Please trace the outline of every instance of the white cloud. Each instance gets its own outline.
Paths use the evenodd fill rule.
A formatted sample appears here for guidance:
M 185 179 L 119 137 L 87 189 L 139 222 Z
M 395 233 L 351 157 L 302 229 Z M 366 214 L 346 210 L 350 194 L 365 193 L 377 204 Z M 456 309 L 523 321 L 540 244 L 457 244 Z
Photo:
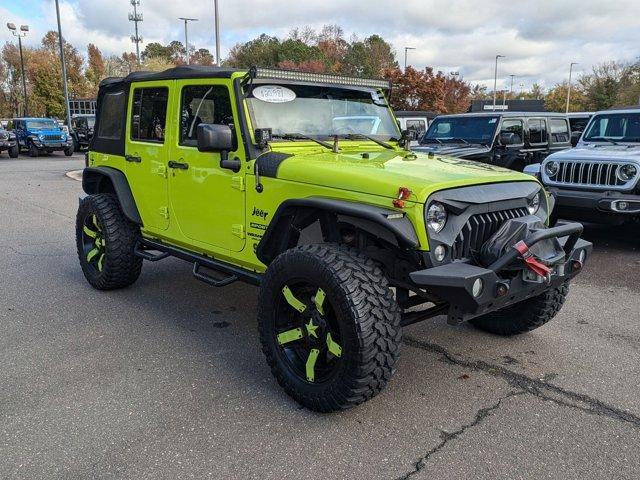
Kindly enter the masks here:
M 399 62 L 403 62 L 404 46 L 417 47 L 409 55 L 410 63 L 416 67 L 433 66 L 444 71 L 458 70 L 469 81 L 486 83 L 492 88 L 495 54 L 506 55 L 499 63 L 499 88 L 508 87 L 510 73 L 516 75 L 516 86 L 522 81 L 528 86 L 535 82 L 550 86 L 566 78 L 569 62 L 580 62 L 578 69 L 589 70 L 594 64 L 610 60 L 632 60 L 640 56 L 637 21 L 640 16 L 640 0 L 623 0 L 604 2 L 593 0 L 539 0 L 535 1 L 461 0 L 406 0 L 400 3 L 383 0 L 324 0 L 320 2 L 293 0 L 219 0 L 220 8 L 223 55 L 234 43 L 246 41 L 262 33 L 283 35 L 293 28 L 308 25 L 317 27 L 329 23 L 342 25 L 347 38 L 356 33 L 360 38 L 376 33 L 391 42 L 396 51 Z M 82 52 L 90 41 L 107 54 L 135 50 L 129 38 L 134 25 L 126 19 L 131 7 L 128 0 L 61 0 L 64 35 Z M 213 0 L 193 0 L 189 1 L 141 0 L 140 10 L 145 17 L 140 29 L 145 42 L 183 40 L 183 27 L 178 17 L 187 16 L 201 19 L 189 26 L 190 42 L 199 47 L 214 48 Z M 30 41 L 35 42 L 47 29 L 55 29 L 55 9 L 51 0 L 42 0 L 40 18 L 31 22 L 34 32 Z

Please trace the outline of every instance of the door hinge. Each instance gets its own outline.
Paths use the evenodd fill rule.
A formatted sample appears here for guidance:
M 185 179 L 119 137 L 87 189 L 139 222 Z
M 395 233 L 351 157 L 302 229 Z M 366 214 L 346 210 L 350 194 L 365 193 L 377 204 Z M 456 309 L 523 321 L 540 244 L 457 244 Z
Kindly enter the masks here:
M 168 207 L 164 206 L 159 208 L 159 213 L 163 218 L 168 219 L 169 217 L 169 212 Z
M 242 239 L 246 238 L 245 237 L 244 225 L 242 224 L 233 224 L 232 227 L 232 234 Z
M 231 184 L 232 188 L 234 188 L 238 190 L 243 191 L 245 190 L 244 177 L 240 176 L 235 176 L 231 178 Z
M 156 173 L 164 178 L 167 178 L 167 167 L 164 165 L 159 165 L 157 168 Z

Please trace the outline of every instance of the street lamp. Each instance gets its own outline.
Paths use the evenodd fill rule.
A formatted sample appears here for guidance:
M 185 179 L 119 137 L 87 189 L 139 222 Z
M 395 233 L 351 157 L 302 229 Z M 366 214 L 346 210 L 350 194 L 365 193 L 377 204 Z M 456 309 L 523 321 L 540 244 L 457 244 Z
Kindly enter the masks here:
M 68 128 L 71 129 L 71 118 L 69 102 L 66 67 L 63 44 L 63 39 L 60 18 L 59 4 L 59 0 L 55 0 L 59 41 L 60 55 L 62 70 L 63 90 L 65 102 L 67 122 Z
M 510 86 L 510 97 L 512 97 L 513 91 L 513 86 L 515 75 L 513 74 L 511 74 L 509 75 L 511 79 Z
M 571 62 L 573 63 L 570 63 L 569 77 L 568 84 L 567 98 L 566 103 L 566 113 L 570 112 L 569 111 L 570 97 L 571 90 L 572 70 L 574 65 L 578 65 L 579 64 L 575 62 Z
M 404 47 L 404 69 L 406 72 L 407 64 L 407 59 L 408 51 L 410 50 L 414 50 L 417 48 L 413 47 Z
M 501 55 L 496 55 L 495 60 L 494 82 L 493 97 L 493 111 L 495 111 L 496 107 L 496 98 L 497 90 L 496 92 L 497 86 L 497 75 L 498 59 L 501 58 L 505 58 L 505 56 Z
M 12 32 L 12 34 L 18 38 L 20 58 L 21 63 L 22 79 L 23 86 L 24 104 L 24 116 L 28 116 L 28 103 L 27 99 L 26 78 L 26 73 L 25 71 L 23 53 L 21 39 L 26 36 L 26 35 L 29 30 L 29 25 L 21 25 L 18 30 L 14 23 L 9 22 L 7 25 L 8 29 Z
M 189 21 L 198 21 L 198 19 L 194 18 L 179 17 L 179 19 L 184 21 L 185 37 L 186 62 L 187 65 L 189 65 L 189 55 L 188 36 L 188 28 L 187 26 Z
M 215 37 L 216 59 L 216 66 L 220 67 L 220 38 L 219 17 L 218 4 L 218 0 L 214 0 L 214 5 L 215 27 Z

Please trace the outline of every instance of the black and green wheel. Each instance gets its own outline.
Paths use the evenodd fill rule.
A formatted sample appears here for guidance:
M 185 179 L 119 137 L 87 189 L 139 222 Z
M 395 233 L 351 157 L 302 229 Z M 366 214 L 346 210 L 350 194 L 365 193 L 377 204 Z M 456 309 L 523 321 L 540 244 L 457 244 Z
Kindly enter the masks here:
M 116 196 L 112 194 L 98 194 L 89 196 L 81 201 L 76 218 L 76 240 L 78 254 L 82 270 L 88 282 L 95 288 L 101 290 L 108 290 L 126 287 L 135 282 L 141 273 L 142 259 L 134 254 L 135 246 L 140 237 L 139 227 L 126 218 L 121 209 Z
M 298 247 L 284 252 L 271 263 L 262 281 L 258 309 L 258 320 L 262 347 L 275 378 L 288 394 L 302 405 L 315 411 L 328 412 L 349 408 L 368 400 L 384 389 L 392 374 L 398 357 L 401 339 L 400 312 L 383 273 L 377 264 L 354 249 L 332 244 L 322 244 Z

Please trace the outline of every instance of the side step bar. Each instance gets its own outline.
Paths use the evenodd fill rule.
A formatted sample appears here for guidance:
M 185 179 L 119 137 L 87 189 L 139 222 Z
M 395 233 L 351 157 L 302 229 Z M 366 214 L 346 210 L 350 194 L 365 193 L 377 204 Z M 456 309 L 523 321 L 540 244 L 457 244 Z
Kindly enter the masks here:
M 135 250 L 136 255 L 146 260 L 153 261 L 157 261 L 172 256 L 193 263 L 193 273 L 194 277 L 212 286 L 221 287 L 228 285 L 239 280 L 255 285 L 259 285 L 262 277 L 260 274 L 217 260 L 207 256 L 195 253 L 155 240 L 146 239 L 142 238 L 137 244 Z M 224 278 L 217 278 L 200 271 L 202 267 L 226 274 Z M 147 250 L 152 250 L 162 252 L 157 254 L 151 253 Z

